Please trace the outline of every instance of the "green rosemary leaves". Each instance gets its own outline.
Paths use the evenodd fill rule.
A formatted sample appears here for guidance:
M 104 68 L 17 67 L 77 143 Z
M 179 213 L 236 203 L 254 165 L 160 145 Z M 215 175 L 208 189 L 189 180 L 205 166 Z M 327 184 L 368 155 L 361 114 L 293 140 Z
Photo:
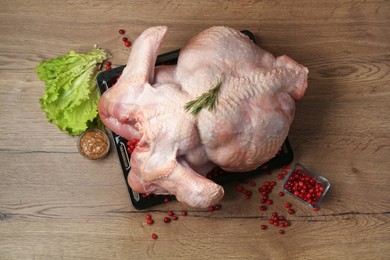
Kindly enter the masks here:
M 214 111 L 213 110 L 217 102 L 218 96 L 223 80 L 222 74 L 215 85 L 213 85 L 208 91 L 204 93 L 200 96 L 193 100 L 186 103 L 184 107 L 185 111 L 190 113 L 195 116 L 204 108 L 206 108 L 210 111 Z

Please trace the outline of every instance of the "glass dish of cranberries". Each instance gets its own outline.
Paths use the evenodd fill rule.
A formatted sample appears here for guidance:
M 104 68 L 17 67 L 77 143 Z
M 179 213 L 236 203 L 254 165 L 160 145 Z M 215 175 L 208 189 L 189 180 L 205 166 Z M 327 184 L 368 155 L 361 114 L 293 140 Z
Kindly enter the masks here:
M 290 169 L 284 182 L 282 187 L 284 192 L 294 197 L 308 206 L 314 209 L 318 209 L 320 204 L 324 197 L 330 187 L 330 182 L 325 178 L 317 174 L 311 170 L 299 163 L 295 163 Z

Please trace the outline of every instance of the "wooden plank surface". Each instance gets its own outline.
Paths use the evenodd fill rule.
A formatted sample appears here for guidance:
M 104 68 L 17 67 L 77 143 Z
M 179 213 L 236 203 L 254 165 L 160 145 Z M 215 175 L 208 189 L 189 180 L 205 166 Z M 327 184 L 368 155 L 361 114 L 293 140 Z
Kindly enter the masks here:
M 105 1 L 15 1 L 0 0 L 0 259 L 281 259 L 390 259 L 389 199 L 390 131 L 390 1 Z M 95 44 L 110 51 L 114 68 L 126 62 L 129 50 L 122 45 L 118 29 L 124 28 L 129 39 L 133 40 L 146 28 L 161 24 L 170 28 L 161 53 L 181 48 L 191 36 L 212 25 L 223 25 L 253 31 L 260 46 L 276 55 L 287 54 L 310 69 L 309 87 L 304 98 L 298 102 L 296 116 L 289 134 L 296 160 L 329 178 L 332 186 L 319 211 L 315 212 L 285 196 L 280 198 L 275 190 L 271 196 L 275 201 L 266 212 L 259 211 L 260 196 L 256 191 L 258 186 L 267 180 L 275 180 L 279 170 L 255 178 L 254 196 L 248 201 L 234 189 L 235 182 L 225 186 L 226 195 L 222 202 L 223 209 L 215 212 L 189 208 L 176 202 L 172 202 L 143 211 L 137 211 L 130 204 L 115 152 L 99 162 L 82 159 L 76 148 L 77 138 L 67 136 L 46 120 L 38 101 L 45 87 L 33 70 L 39 62 L 64 54 L 71 50 L 86 52 Z M 259 226 L 266 223 L 272 211 L 285 212 L 283 204 L 291 200 L 297 213 L 288 217 L 292 224 L 283 236 L 271 225 L 263 232 Z M 163 223 L 162 219 L 170 209 L 179 214 L 183 209 L 188 210 L 188 216 L 168 224 Z M 144 220 L 148 211 L 156 221 L 150 227 Z M 156 240 L 150 239 L 153 232 L 160 237 Z M 276 191 L 282 186 L 279 180 Z

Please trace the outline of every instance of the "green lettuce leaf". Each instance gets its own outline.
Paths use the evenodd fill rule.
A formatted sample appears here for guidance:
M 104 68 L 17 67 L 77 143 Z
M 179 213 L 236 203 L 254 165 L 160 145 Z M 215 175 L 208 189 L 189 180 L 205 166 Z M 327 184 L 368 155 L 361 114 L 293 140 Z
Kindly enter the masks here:
M 101 49 L 94 49 L 86 54 L 81 54 L 71 51 L 66 55 L 55 58 L 48 61 L 41 61 L 39 65 L 35 69 L 40 79 L 45 82 L 45 90 L 39 101 L 42 109 L 46 114 L 48 120 L 58 126 L 62 131 L 66 131 L 71 135 L 79 135 L 84 131 L 94 122 L 98 121 L 98 116 L 97 107 L 99 96 L 96 81 L 96 77 L 99 71 L 98 69 L 100 64 L 109 57 L 108 53 Z

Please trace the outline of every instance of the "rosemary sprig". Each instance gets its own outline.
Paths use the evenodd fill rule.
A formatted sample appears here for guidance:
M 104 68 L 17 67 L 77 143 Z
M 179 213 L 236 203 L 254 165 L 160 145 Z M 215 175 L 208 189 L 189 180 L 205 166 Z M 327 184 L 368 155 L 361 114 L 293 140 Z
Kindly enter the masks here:
M 193 100 L 186 103 L 184 107 L 185 111 L 188 112 L 191 110 L 191 114 L 195 116 L 204 108 L 206 108 L 210 111 L 214 111 L 213 110 L 217 102 L 218 96 L 223 80 L 222 74 L 215 85 L 213 85 L 208 91 L 204 93 L 200 96 Z

